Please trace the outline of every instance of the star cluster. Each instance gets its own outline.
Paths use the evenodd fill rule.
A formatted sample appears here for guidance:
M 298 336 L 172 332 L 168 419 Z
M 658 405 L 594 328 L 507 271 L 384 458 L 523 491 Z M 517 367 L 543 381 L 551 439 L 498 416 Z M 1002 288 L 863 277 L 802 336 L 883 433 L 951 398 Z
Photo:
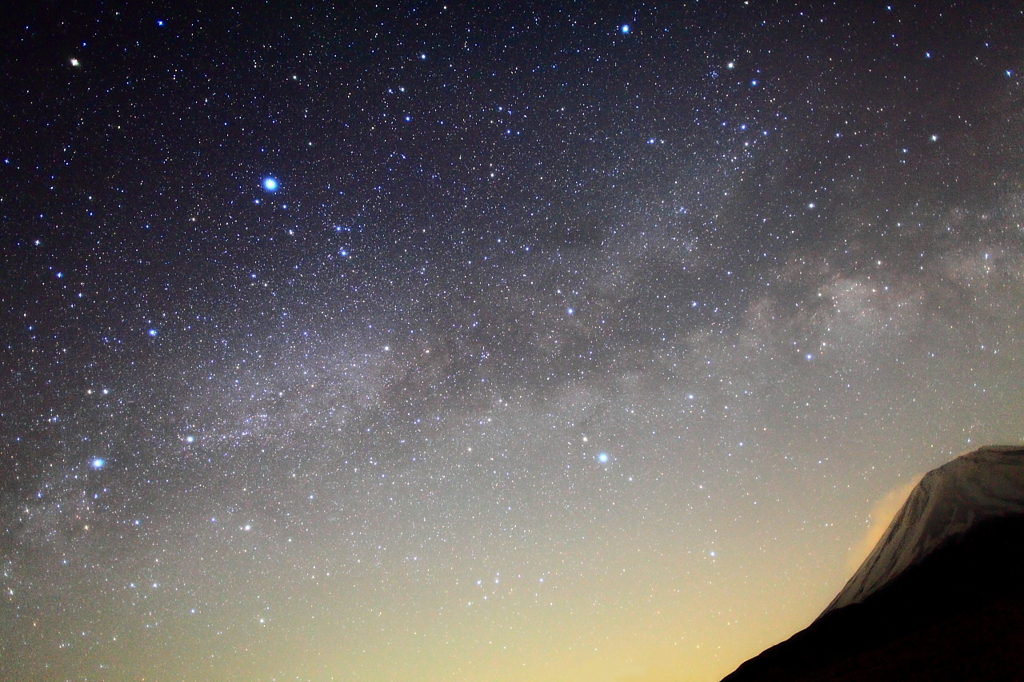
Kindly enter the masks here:
M 812 620 L 842 585 L 877 500 L 974 444 L 1024 440 L 1024 13 L 1011 1 L 945 7 L 748 2 L 659 5 L 518 3 L 487 9 L 426 2 L 193 9 L 104 5 L 14 10 L 5 24 L 0 169 L 0 676 L 6 679 L 485 680 L 712 681 Z

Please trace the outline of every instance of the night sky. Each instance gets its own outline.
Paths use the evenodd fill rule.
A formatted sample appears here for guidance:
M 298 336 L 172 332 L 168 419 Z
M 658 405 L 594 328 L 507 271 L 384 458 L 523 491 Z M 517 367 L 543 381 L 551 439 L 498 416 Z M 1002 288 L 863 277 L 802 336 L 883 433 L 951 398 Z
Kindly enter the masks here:
M 981 443 L 1024 441 L 1024 2 L 779 3 L 740 1 L 672 3 L 391 3 L 391 7 L 270 2 L 182 9 L 185 4 L 15 2 L 0 21 L 0 679 L 29 680 L 231 680 L 553 682 L 710 682 L 812 621 L 851 575 L 868 534 L 914 477 Z

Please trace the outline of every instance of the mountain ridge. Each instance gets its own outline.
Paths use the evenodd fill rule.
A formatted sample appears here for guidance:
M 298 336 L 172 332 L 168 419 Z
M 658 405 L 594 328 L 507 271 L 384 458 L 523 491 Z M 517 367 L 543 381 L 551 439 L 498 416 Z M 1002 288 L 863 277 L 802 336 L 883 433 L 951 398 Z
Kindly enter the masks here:
M 991 446 L 967 452 L 923 477 L 872 552 L 836 598 L 808 627 L 742 664 L 722 682 L 845 682 L 1001 680 L 1024 680 L 1024 579 L 1024 505 L 1024 446 Z
M 855 573 L 822 614 L 862 601 L 911 566 L 919 562 L 943 544 L 967 532 L 976 524 L 989 518 L 1011 514 L 1024 514 L 1024 448 L 1018 446 L 987 446 L 963 453 L 947 463 L 927 473 L 912 491 L 877 544 Z

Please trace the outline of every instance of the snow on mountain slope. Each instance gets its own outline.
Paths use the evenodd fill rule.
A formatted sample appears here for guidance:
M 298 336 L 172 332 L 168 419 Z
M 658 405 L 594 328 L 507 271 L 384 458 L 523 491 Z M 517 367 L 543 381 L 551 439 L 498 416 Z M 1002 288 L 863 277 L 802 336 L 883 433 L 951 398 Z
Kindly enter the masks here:
M 990 446 L 966 453 L 927 474 L 913 491 L 876 546 L 822 615 L 851 604 L 860 602 L 946 542 L 960 536 L 980 521 L 999 516 L 1024 513 L 1024 446 Z

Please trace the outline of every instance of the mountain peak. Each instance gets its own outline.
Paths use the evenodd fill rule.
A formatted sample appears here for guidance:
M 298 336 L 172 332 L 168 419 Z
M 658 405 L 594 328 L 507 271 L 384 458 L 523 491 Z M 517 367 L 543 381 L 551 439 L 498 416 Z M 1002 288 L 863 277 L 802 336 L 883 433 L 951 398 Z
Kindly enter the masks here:
M 722 682 L 817 682 L 842 679 L 851 682 L 898 680 L 909 682 L 961 682 L 965 680 L 1021 680 L 1024 663 L 1024 585 L 1019 577 L 1024 574 L 1024 446 L 989 446 L 966 453 L 922 477 L 875 548 L 829 607 L 808 627 L 739 666 Z
M 1024 513 L 1024 446 L 987 446 L 965 453 L 925 475 L 894 518 L 880 541 L 822 615 L 863 600 L 890 582 L 908 568 L 918 563 L 941 546 L 955 541 L 977 524 L 992 518 Z

